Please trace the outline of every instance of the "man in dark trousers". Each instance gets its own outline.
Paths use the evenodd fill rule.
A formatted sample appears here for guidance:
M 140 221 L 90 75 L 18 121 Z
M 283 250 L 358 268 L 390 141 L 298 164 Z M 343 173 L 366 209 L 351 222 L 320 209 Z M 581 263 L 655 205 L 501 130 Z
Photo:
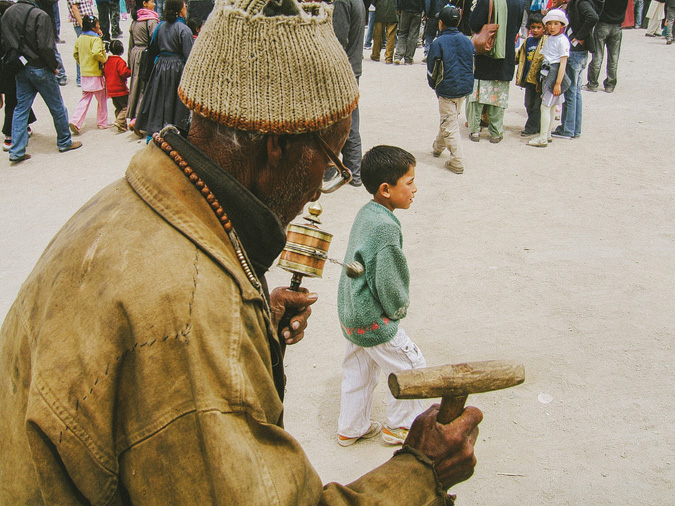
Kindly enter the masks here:
M 592 34 L 593 28 L 598 21 L 598 17 L 592 0 L 570 0 L 567 7 L 567 14 L 569 21 L 566 33 L 571 43 L 571 49 L 566 68 L 566 72 L 571 82 L 570 88 L 565 92 L 565 99 L 561 119 L 561 125 L 552 132 L 552 137 L 568 139 L 575 138 L 581 136 L 582 114 L 581 73 L 586 66 L 589 52 L 594 54 L 595 48 L 594 39 Z
M 423 0 L 396 0 L 396 7 L 399 17 L 399 22 L 394 59 L 395 64 L 405 63 L 413 65 L 415 52 L 425 5 Z
M 585 88 L 587 91 L 596 92 L 599 86 L 598 82 L 606 47 L 607 53 L 607 76 L 603 83 L 604 88 L 607 93 L 612 93 L 617 83 L 618 66 L 622 37 L 622 26 L 626 13 L 628 0 L 606 0 L 599 15 L 599 19 L 594 31 L 594 40 L 595 50 L 588 69 L 588 82 Z
M 81 142 L 73 142 L 68 124 L 68 114 L 62 98 L 56 76 L 58 72 L 58 64 L 55 51 L 55 32 L 51 17 L 31 0 L 20 0 L 16 4 L 8 9 L 2 17 L 2 43 L 6 50 L 13 49 L 19 50 L 25 66 L 16 74 L 17 105 L 14 111 L 12 129 L 12 145 L 9 151 L 9 162 L 20 162 L 30 158 L 26 151 L 28 140 L 28 118 L 35 96 L 39 93 L 47 105 L 52 116 L 57 134 L 57 145 L 60 152 L 64 152 L 81 147 Z
M 334 32 L 346 53 L 355 76 L 358 82 L 362 72 L 363 46 L 366 10 L 362 0 L 338 0 L 334 1 L 333 24 Z M 342 150 L 343 163 L 351 170 L 354 179 L 349 183 L 353 186 L 362 186 L 360 172 L 362 153 L 361 139 L 359 129 L 359 110 L 358 105 L 352 113 L 352 123 L 348 138 Z

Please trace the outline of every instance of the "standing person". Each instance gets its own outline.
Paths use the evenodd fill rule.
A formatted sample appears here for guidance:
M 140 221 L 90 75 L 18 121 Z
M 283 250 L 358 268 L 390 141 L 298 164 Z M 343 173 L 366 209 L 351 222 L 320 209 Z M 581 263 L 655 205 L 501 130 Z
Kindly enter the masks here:
M 398 65 L 402 63 L 409 64 L 414 64 L 414 56 L 420 31 L 422 16 L 424 9 L 424 0 L 396 0 L 396 8 L 398 12 L 398 31 L 396 39 L 396 44 L 394 56 L 394 63 Z
M 396 38 L 398 23 L 398 17 L 394 0 L 377 0 L 376 4 L 372 51 L 370 58 L 374 61 L 380 61 L 380 57 L 384 41 L 386 36 L 385 61 L 386 64 L 392 64 L 393 60 L 396 43 Z
M 662 30 L 662 21 L 665 17 L 665 0 L 652 0 L 649 6 L 649 8 L 645 16 L 649 19 L 647 31 L 644 36 L 653 37 L 661 36 Z
M 103 40 L 108 42 L 113 38 L 117 38 L 121 37 L 123 33 L 120 28 L 119 23 L 120 10 L 119 5 L 119 0 L 96 0 L 97 9 L 99 14 L 99 18 Z
M 375 20 L 375 11 L 376 7 L 374 2 L 370 2 L 368 6 L 368 19 L 367 23 L 368 29 L 366 33 L 364 45 L 364 49 L 368 50 L 372 50 L 372 43 L 374 30 Z
M 104 71 L 105 75 L 106 93 L 112 100 L 115 110 L 115 119 L 114 124 L 121 133 L 127 130 L 127 112 L 129 92 L 126 82 L 130 76 L 131 72 L 126 63 L 121 57 L 124 51 L 124 47 L 121 41 L 117 40 L 113 40 L 110 44 L 109 49 L 112 54 L 105 63 Z
M 473 44 L 457 28 L 461 18 L 461 12 L 454 6 L 445 6 L 439 13 L 438 21 L 440 32 L 439 36 L 432 42 L 427 62 L 427 76 L 429 85 L 435 90 L 439 102 L 440 122 L 439 132 L 433 144 L 433 156 L 439 157 L 446 148 L 450 151 L 451 158 L 444 166 L 455 174 L 462 174 L 464 170 L 464 156 L 460 131 L 459 117 L 465 97 L 471 93 L 473 88 L 473 66 L 475 50 Z
M 154 10 L 155 4 L 154 0 L 136 0 L 136 4 L 131 14 L 133 20 L 131 24 L 130 31 L 128 51 L 128 66 L 131 71 L 131 76 L 129 86 L 129 101 L 127 115 L 130 127 L 134 127 L 140 103 L 142 99 L 144 84 L 139 77 L 141 56 L 146 47 L 149 45 L 152 35 L 159 21 L 158 15 Z
M 606 78 L 603 82 L 604 90 L 608 93 L 612 93 L 618 81 L 618 66 L 622 37 L 622 24 L 625 16 L 628 0 L 605 0 L 603 9 L 598 14 L 599 18 L 593 33 L 595 50 L 588 68 L 587 77 L 588 81 L 584 89 L 591 92 L 596 92 L 599 86 L 599 78 L 604 58 L 605 48 L 607 52 Z
M 365 18 L 365 7 L 362 0 L 334 0 L 333 25 L 336 36 L 347 55 L 358 84 L 362 72 L 363 46 Z M 359 130 L 359 110 L 358 104 L 352 113 L 352 122 L 349 136 L 342 150 L 342 161 L 352 173 L 353 179 L 349 182 L 353 186 L 361 186 L 361 179 L 360 170 L 362 154 L 361 138 Z
M 186 61 L 192 48 L 194 40 L 191 31 L 185 23 L 186 6 L 183 0 L 166 0 L 164 12 L 164 22 L 160 23 L 153 34 L 153 38 L 157 38 L 160 53 L 155 62 L 144 93 L 134 129 L 147 133 L 148 137 L 159 131 L 167 124 L 173 124 L 180 130 L 183 135 L 187 135 L 190 118 L 189 111 L 183 102 L 178 98 L 177 91 Z
M 477 1 L 470 18 L 471 28 L 474 33 L 480 32 L 483 26 L 488 23 L 489 7 L 490 1 L 493 1 L 493 12 L 495 23 L 499 24 L 493 51 L 488 55 L 477 55 L 475 60 L 474 89 L 468 100 L 466 112 L 471 140 L 477 143 L 480 139 L 480 124 L 483 107 L 486 106 L 489 123 L 490 143 L 500 143 L 504 134 L 503 122 L 505 110 L 508 106 L 509 90 L 515 71 L 515 44 L 516 36 L 521 26 L 524 8 L 523 0 L 478 0 Z
M 68 126 L 68 114 L 62 98 L 56 78 L 57 70 L 57 60 L 55 54 L 55 35 L 50 17 L 31 0 L 20 0 L 7 9 L 1 19 L 2 43 L 6 50 L 14 48 L 18 51 L 22 33 L 24 37 L 21 54 L 26 60 L 25 66 L 15 76 L 16 84 L 17 102 L 12 121 L 12 145 L 9 151 L 9 162 L 20 162 L 31 157 L 26 152 L 28 141 L 28 119 L 35 96 L 39 93 L 45 102 L 52 116 L 57 135 L 57 145 L 60 153 L 79 148 L 83 144 L 73 141 Z M 24 18 L 27 22 L 24 34 Z
M 599 20 L 592 0 L 570 0 L 566 10 L 569 20 L 569 24 L 566 32 L 571 44 L 570 56 L 567 63 L 566 72 L 570 80 L 570 86 L 565 95 L 561 118 L 561 123 L 552 134 L 553 137 L 565 139 L 577 138 L 581 136 L 582 118 L 582 72 L 586 66 L 589 52 L 594 53 L 595 49 L 593 33 L 593 28 Z
M 424 55 L 423 62 L 427 62 L 428 53 L 431 44 L 438 34 L 439 30 L 438 15 L 443 7 L 447 4 L 447 0 L 425 0 L 424 24 L 423 43 Z
M 102 41 L 99 20 L 94 16 L 87 16 L 83 18 L 82 33 L 76 42 L 74 50 L 74 57 L 80 66 L 81 72 L 82 97 L 78 103 L 69 124 L 71 131 L 75 134 L 79 134 L 91 101 L 96 97 L 97 103 L 97 124 L 99 129 L 106 129 L 110 126 L 108 120 L 107 99 L 104 74 L 102 67 L 108 59 Z
M 382 465 L 348 485 L 323 484 L 298 441 L 283 428 L 284 390 L 295 386 L 285 381 L 282 347 L 302 340 L 315 295 L 281 288 L 268 292 L 265 274 L 285 245 L 284 229 L 309 201 L 319 199 L 322 175 L 348 136 L 351 111 L 358 101 L 358 88 L 346 56 L 334 35 L 328 5 L 311 4 L 311 13 L 299 15 L 303 7 L 293 0 L 280 8 L 276 2 L 222 1 L 198 38 L 184 73 L 179 93 L 196 113 L 187 140 L 168 128 L 130 161 L 126 176 L 106 187 L 76 213 L 50 243 L 20 291 L 0 330 L 0 423 L 3 436 L 1 505 L 55 504 L 202 505 L 262 505 L 448 504 L 447 488 L 472 476 L 480 410 L 469 407 L 449 425 L 437 423 L 438 405 L 416 418 L 403 448 Z M 242 48 L 249 48 L 258 58 L 241 58 Z M 291 87 L 295 93 L 281 97 L 280 90 Z M 288 325 L 282 318 L 299 312 Z
M 68 0 L 69 20 L 73 23 L 73 27 L 78 39 L 82 32 L 82 18 L 86 16 L 94 16 L 92 5 L 92 0 Z M 77 73 L 77 78 L 76 83 L 79 88 L 81 85 L 81 72 L 79 64 L 76 63 Z
M 16 87 L 16 82 L 13 74 L 4 69 L 0 74 L 0 108 L 4 107 L 4 120 L 2 130 L 3 135 L 4 133 L 3 151 L 9 151 L 12 144 L 12 123 L 14 110 L 17 104 Z M 29 137 L 32 133 L 30 125 L 37 120 L 31 107 L 29 114 L 27 130 Z M 13 5 L 13 2 L 2 0 L 0 3 L 0 20 L 6 9 Z M 0 55 L 5 55 L 5 49 L 2 43 L 1 30 L 0 32 Z
M 570 41 L 564 33 L 567 22 L 565 12 L 559 9 L 552 9 L 546 15 L 543 20 L 549 34 L 543 46 L 542 53 L 544 59 L 540 72 L 542 76 L 542 89 L 540 129 L 539 136 L 529 141 L 528 145 L 536 147 L 547 147 L 550 140 L 552 125 L 555 118 L 552 112 L 553 107 L 564 102 L 564 92 L 568 89 L 570 81 L 566 73 L 566 67 L 570 52 Z
M 666 0 L 666 44 L 670 46 L 673 42 L 673 26 L 675 19 L 675 0 Z
M 521 132 L 521 136 L 525 137 L 539 134 L 540 126 L 541 88 L 539 74 L 543 58 L 541 51 L 545 42 L 543 18 L 541 12 L 530 12 L 528 16 L 527 28 L 530 35 L 519 49 L 517 54 L 518 62 L 518 69 L 516 77 L 516 85 L 525 88 L 525 106 L 528 117 L 524 128 Z
M 354 279 L 341 272 L 338 292 L 338 314 L 343 335 L 348 340 L 342 365 L 343 374 L 337 442 L 342 446 L 349 446 L 361 439 L 371 438 L 382 432 L 384 442 L 391 444 L 403 444 L 414 419 L 425 409 L 421 399 L 397 400 L 388 392 L 387 422 L 383 428 L 380 422 L 370 420 L 373 395 L 381 370 L 388 376 L 392 372 L 426 367 L 426 362 L 421 352 L 399 324 L 406 315 L 409 304 L 409 273 L 405 256 L 402 250 L 403 240 L 400 222 L 392 212 L 396 209 L 409 209 L 417 189 L 414 182 L 416 161 L 412 154 L 394 146 L 376 146 L 365 154 L 362 164 L 364 186 L 374 198 L 363 206 L 354 219 L 345 256 L 345 263 L 357 261 L 363 265 L 364 275 Z

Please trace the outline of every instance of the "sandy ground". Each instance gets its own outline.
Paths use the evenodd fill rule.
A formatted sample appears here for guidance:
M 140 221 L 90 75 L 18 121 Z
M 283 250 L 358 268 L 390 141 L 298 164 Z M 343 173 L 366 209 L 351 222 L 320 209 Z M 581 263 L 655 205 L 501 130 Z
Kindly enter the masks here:
M 403 326 L 423 350 L 429 365 L 491 359 L 517 359 L 526 365 L 527 383 L 513 389 L 470 397 L 469 403 L 482 409 L 485 416 L 476 450 L 479 461 L 474 478 L 452 489 L 464 505 L 616 504 L 675 505 L 674 357 L 673 348 L 675 277 L 675 193 L 673 153 L 675 103 L 671 96 L 675 51 L 661 39 L 646 39 L 643 31 L 625 30 L 616 92 L 584 94 L 584 136 L 574 141 L 557 140 L 546 149 L 527 148 L 519 133 L 525 121 L 522 91 L 514 86 L 505 120 L 506 135 L 501 144 L 471 143 L 463 130 L 467 169 L 461 177 L 449 172 L 430 153 L 438 122 L 437 101 L 426 84 L 424 65 L 388 66 L 365 59 L 361 84 L 361 131 L 365 148 L 384 143 L 402 146 L 417 156 L 417 196 L 411 210 L 399 212 L 412 279 L 412 305 Z M 57 153 L 54 130 L 43 102 L 36 99 L 37 121 L 29 147 L 33 159 L 11 167 L 5 154 L 0 160 L 0 315 L 4 315 L 46 244 L 72 213 L 102 187 L 123 176 L 128 160 L 144 145 L 132 135 L 98 130 L 91 110 L 81 136 L 84 148 L 67 154 Z M 287 350 L 287 429 L 302 443 L 323 480 L 349 482 L 389 458 L 393 451 L 378 438 L 343 449 L 335 443 L 344 344 L 336 317 L 337 266 L 328 263 L 322 280 L 305 280 L 304 285 L 320 294 L 305 341 Z M 330 254 L 341 260 L 354 214 L 369 198 L 365 190 L 349 187 L 323 199 L 323 228 L 335 235 Z M 73 110 L 81 92 L 74 85 L 73 30 L 64 21 L 62 50 L 71 82 L 62 90 L 68 109 Z M 385 378 L 376 390 L 374 418 L 385 420 Z M 286 284 L 291 275 L 275 267 L 270 275 L 270 285 Z

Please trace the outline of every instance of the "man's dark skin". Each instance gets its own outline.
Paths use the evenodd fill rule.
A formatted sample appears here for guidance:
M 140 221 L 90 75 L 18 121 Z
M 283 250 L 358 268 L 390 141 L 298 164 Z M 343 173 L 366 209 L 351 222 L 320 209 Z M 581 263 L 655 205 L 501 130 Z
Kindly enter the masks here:
M 330 162 L 311 134 L 284 135 L 270 134 L 252 137 L 244 133 L 234 144 L 231 135 L 220 133 L 223 127 L 195 114 L 187 139 L 204 152 L 215 162 L 230 173 L 274 212 L 284 227 L 301 212 L 306 203 L 319 199 L 323 176 Z M 446 489 L 472 476 L 476 462 L 474 447 L 482 414 L 477 408 L 467 407 L 459 418 L 446 425 L 436 422 L 439 406 L 435 404 L 416 418 L 404 443 L 421 452 L 432 460 L 439 480 Z M 287 310 L 294 314 L 289 326 L 279 330 L 287 344 L 297 343 L 303 338 L 312 306 L 318 295 L 305 292 L 293 292 L 284 288 L 276 288 L 269 294 L 273 326 L 277 326 Z M 352 118 L 348 116 L 318 133 L 336 154 L 340 152 L 349 133 Z

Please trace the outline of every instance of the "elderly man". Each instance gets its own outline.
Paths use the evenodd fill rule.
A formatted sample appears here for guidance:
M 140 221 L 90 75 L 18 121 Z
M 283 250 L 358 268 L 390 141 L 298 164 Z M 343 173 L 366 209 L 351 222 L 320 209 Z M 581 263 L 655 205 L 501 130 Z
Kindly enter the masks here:
M 183 74 L 179 95 L 195 114 L 187 141 L 167 127 L 131 161 L 125 178 L 104 189 L 71 218 L 50 244 L 19 293 L 0 333 L 0 422 L 4 455 L 0 467 L 0 504 L 139 505 L 292 504 L 442 504 L 449 501 L 446 488 L 472 475 L 474 465 L 473 446 L 481 413 L 470 407 L 449 426 L 436 423 L 436 407 L 419 416 L 401 452 L 350 485 L 322 484 L 298 442 L 283 429 L 283 346 L 301 340 L 315 295 L 278 288 L 268 295 L 264 275 L 285 244 L 283 227 L 300 212 L 304 204 L 319 197 L 324 172 L 346 140 L 359 93 L 351 67 L 332 30 L 329 6 L 308 3 L 305 13 L 295 0 L 219 1 L 198 39 Z M 342 169 L 334 186 L 349 179 L 349 171 Z M 294 315 L 288 324 L 280 324 L 287 311 Z

